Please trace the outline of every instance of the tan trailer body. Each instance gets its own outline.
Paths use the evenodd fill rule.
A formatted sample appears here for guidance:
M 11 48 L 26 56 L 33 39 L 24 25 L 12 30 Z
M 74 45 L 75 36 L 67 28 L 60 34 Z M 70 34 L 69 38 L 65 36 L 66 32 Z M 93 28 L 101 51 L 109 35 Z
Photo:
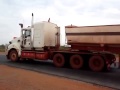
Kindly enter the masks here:
M 80 26 L 82 27 L 78 26 L 74 26 L 70 25 L 72 26 L 66 26 L 65 29 L 67 40 L 68 43 L 90 43 L 95 44 L 93 43 L 98 44 L 120 44 L 120 25 L 109 25 L 93 26 Z

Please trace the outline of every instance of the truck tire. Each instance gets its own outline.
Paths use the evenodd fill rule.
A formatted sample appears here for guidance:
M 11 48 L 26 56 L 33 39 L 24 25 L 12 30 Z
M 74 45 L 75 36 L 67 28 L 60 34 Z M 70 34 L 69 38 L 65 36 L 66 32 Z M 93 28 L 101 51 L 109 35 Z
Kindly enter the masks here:
M 56 67 L 63 67 L 65 64 L 65 60 L 63 55 L 59 53 L 58 53 L 54 55 L 53 58 L 53 62 Z
M 10 60 L 16 62 L 14 61 L 18 61 L 19 57 L 18 59 L 18 54 L 16 50 L 11 50 L 9 54 L 9 56 Z
M 72 55 L 70 58 L 70 66 L 74 69 L 79 69 L 83 67 L 83 58 L 79 55 Z
M 102 71 L 105 65 L 104 60 L 101 56 L 92 56 L 89 60 L 89 67 L 92 71 L 96 71 L 97 72 Z

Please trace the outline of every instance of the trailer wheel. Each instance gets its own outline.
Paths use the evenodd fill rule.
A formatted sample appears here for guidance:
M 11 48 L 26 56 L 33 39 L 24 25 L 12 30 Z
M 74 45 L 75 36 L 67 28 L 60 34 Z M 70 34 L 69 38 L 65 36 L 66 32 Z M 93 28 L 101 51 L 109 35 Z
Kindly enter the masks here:
M 9 56 L 10 60 L 16 62 L 14 61 L 18 61 L 19 57 L 18 59 L 18 54 L 16 50 L 11 50 L 9 54 Z
M 92 56 L 89 60 L 89 66 L 92 71 L 94 71 L 98 72 L 103 70 L 105 64 L 103 58 L 100 56 Z
M 53 58 L 53 62 L 56 67 L 63 67 L 65 64 L 65 60 L 63 55 L 59 53 L 55 54 Z
M 72 57 L 71 55 L 70 62 L 70 66 L 74 69 L 79 69 L 83 67 L 83 60 L 81 56 L 79 55 L 73 55 Z

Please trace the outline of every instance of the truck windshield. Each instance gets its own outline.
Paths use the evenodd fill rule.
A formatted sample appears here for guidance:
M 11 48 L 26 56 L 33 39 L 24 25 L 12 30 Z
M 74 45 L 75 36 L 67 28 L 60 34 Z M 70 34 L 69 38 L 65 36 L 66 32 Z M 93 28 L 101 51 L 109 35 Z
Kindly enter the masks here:
M 23 36 L 27 37 L 30 36 L 31 36 L 31 31 L 29 30 L 23 30 Z
M 30 31 L 26 30 L 25 32 L 25 36 L 30 36 Z

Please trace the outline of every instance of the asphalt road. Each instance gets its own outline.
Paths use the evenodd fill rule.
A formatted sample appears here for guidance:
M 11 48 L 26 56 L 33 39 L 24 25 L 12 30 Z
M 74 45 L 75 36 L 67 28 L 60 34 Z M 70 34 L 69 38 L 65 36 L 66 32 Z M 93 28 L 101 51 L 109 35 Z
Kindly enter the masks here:
M 97 85 L 100 85 L 114 88 L 115 89 L 120 89 L 120 69 L 112 69 L 111 71 L 107 72 L 93 72 L 89 70 L 75 70 L 68 68 L 56 68 L 53 64 L 52 62 L 48 61 L 33 61 L 29 62 L 31 61 L 27 62 L 29 61 L 23 62 L 12 62 L 6 59 L 5 55 L 0 55 L 0 64 L 2 64 L 14 67 L 30 70 L 39 72 L 48 74 L 53 75 L 60 77 L 63 77 L 79 81 L 82 81 L 90 83 Z

